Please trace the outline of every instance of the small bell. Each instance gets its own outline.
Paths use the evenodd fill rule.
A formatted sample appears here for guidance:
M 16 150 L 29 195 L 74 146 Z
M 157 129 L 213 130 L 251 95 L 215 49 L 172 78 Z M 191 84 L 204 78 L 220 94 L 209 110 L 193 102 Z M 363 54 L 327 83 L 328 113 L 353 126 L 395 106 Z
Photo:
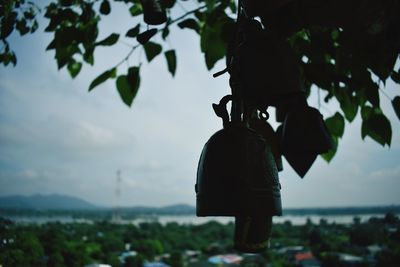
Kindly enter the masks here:
M 235 219 L 234 246 L 236 250 L 246 253 L 259 253 L 264 251 L 269 245 L 269 240 L 271 232 L 272 226 L 272 216 L 236 216 Z
M 141 4 L 142 4 L 143 10 L 144 19 L 145 23 L 152 25 L 159 25 L 165 23 L 167 20 L 166 14 L 165 10 L 159 0 L 140 0 Z

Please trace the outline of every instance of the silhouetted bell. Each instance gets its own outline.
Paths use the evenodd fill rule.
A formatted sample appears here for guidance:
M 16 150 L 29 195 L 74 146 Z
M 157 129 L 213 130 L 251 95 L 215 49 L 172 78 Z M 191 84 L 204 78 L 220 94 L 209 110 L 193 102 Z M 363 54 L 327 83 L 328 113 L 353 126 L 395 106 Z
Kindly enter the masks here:
M 263 137 L 255 131 L 249 128 L 243 123 L 233 123 L 226 120 L 227 112 L 220 108 L 226 104 L 222 99 L 220 105 L 213 106 L 218 116 L 225 118 L 224 128 L 213 135 L 205 145 L 201 154 L 197 171 L 196 196 L 197 200 L 196 211 L 197 216 L 247 216 L 251 217 L 281 215 L 282 211 L 277 167 L 269 145 Z
M 243 98 L 246 102 L 258 107 L 274 106 L 282 100 L 294 93 L 303 92 L 304 88 L 300 77 L 300 71 L 297 60 L 289 44 L 286 40 L 280 39 L 270 32 L 264 30 L 259 22 L 255 20 L 245 20 L 241 26 L 239 33 L 243 40 L 238 47 L 237 52 L 233 55 L 234 59 L 232 64 L 238 64 L 238 74 L 243 92 L 242 93 Z
M 300 177 L 304 177 L 307 172 L 311 167 L 315 160 L 318 154 L 325 153 L 332 149 L 335 145 L 320 113 L 317 109 L 307 106 L 307 103 L 299 102 L 295 106 L 290 109 L 287 113 L 282 127 L 278 127 L 277 134 L 281 136 L 282 148 L 282 152 L 285 157 L 294 170 L 298 173 Z
M 148 24 L 153 25 L 159 25 L 165 23 L 167 20 L 167 18 L 165 10 L 161 4 L 159 0 L 140 0 L 141 3 L 143 8 L 144 21 Z

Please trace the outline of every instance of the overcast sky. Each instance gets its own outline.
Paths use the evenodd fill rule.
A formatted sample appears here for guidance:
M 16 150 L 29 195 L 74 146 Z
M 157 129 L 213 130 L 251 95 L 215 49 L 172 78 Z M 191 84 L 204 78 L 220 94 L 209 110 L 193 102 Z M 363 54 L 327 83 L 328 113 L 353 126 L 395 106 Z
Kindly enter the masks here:
M 171 45 L 177 49 L 178 62 L 176 78 L 172 78 L 167 69 L 165 59 L 162 55 L 149 64 L 145 62 L 141 67 L 142 84 L 131 109 L 124 105 L 118 95 L 113 81 L 103 84 L 90 93 L 87 92 L 88 85 L 100 73 L 119 62 L 128 52 L 130 48 L 119 42 L 115 49 L 97 49 L 95 56 L 95 67 L 85 66 L 77 79 L 71 79 L 66 70 L 57 71 L 53 50 L 45 53 L 45 48 L 51 39 L 51 35 L 42 33 L 45 25 L 42 20 L 41 26 L 36 34 L 22 38 L 14 34 L 10 41 L 18 56 L 17 68 L 0 66 L 0 195 L 21 194 L 25 195 L 58 193 L 80 197 L 96 204 L 107 205 L 154 205 L 159 206 L 180 203 L 195 204 L 194 186 L 198 159 L 203 145 L 211 135 L 222 127 L 221 121 L 213 113 L 211 105 L 230 92 L 226 75 L 215 80 L 206 69 L 198 38 L 190 31 L 172 31 L 170 38 Z M 304 179 L 300 179 L 285 160 L 284 171 L 280 173 L 283 207 L 342 206 L 400 204 L 400 123 L 393 111 L 389 100 L 381 92 L 381 104 L 392 123 L 393 135 L 391 148 L 382 147 L 370 139 L 361 140 L 360 114 L 351 125 L 346 123 L 345 133 L 336 156 L 329 165 L 319 157 Z M 117 15 L 103 20 L 100 29 L 100 39 L 115 31 L 123 33 L 136 24 L 128 19 L 128 10 L 120 8 Z M 398 85 L 388 82 L 384 90 L 392 98 L 400 92 Z M 333 116 L 337 103 L 321 106 L 321 112 L 326 116 Z M 120 198 L 116 198 L 116 172 L 120 168 L 122 177 Z M 140 56 L 145 61 L 144 54 L 133 54 L 130 64 L 136 65 Z M 313 106 L 318 106 L 314 91 L 308 103 Z M 224 67 L 221 61 L 214 71 L 218 71 Z M 118 73 L 123 74 L 126 70 L 125 64 Z

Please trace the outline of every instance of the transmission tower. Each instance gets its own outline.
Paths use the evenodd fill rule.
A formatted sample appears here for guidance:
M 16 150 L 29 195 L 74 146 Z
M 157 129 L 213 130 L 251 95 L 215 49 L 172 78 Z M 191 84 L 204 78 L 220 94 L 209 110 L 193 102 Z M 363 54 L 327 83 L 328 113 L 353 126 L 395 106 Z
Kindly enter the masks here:
M 121 192 L 121 182 L 122 180 L 121 175 L 121 171 L 119 170 L 117 170 L 116 174 L 116 178 L 115 197 L 115 201 L 113 209 L 113 213 L 112 220 L 114 223 L 119 223 L 121 220 L 120 212 L 119 207 L 119 203 Z

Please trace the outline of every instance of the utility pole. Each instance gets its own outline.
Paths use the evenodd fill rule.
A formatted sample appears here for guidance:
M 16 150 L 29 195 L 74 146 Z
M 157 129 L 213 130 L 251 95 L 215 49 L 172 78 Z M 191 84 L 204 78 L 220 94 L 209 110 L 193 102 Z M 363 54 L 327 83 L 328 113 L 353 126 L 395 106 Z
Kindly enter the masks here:
M 119 211 L 119 203 L 121 192 L 121 180 L 122 182 L 121 174 L 121 170 L 117 170 L 116 175 L 116 179 L 115 196 L 115 200 L 113 210 L 112 222 L 116 223 L 120 223 L 121 219 L 121 217 Z

